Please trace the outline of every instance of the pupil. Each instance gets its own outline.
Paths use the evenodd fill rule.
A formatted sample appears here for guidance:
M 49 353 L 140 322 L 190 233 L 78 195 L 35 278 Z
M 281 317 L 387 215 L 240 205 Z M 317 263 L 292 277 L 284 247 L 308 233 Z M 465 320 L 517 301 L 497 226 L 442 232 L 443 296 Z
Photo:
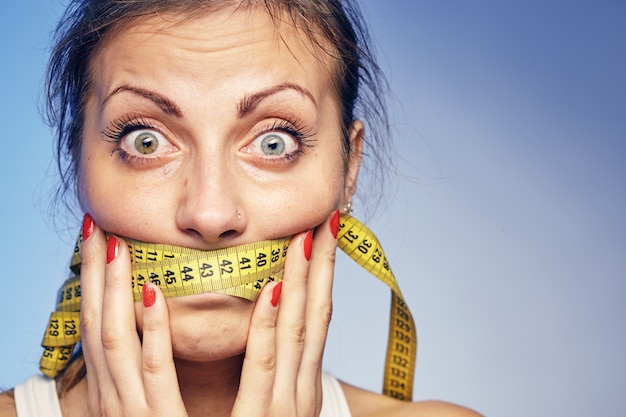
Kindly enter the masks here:
M 263 151 L 267 155 L 278 155 L 282 154 L 285 148 L 285 144 L 283 139 L 279 136 L 275 135 L 269 135 L 263 139 L 261 146 Z
M 135 142 L 135 146 L 138 152 L 144 154 L 148 154 L 152 153 L 156 150 L 158 146 L 158 141 L 154 134 L 148 132 L 144 132 L 136 137 Z

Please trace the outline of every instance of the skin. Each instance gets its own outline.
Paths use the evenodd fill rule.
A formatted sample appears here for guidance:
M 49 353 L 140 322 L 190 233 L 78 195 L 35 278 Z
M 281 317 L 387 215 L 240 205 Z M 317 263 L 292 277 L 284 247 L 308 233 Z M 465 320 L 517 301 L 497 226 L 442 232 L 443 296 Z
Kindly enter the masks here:
M 321 406 L 321 361 L 331 313 L 331 298 L 336 240 L 331 232 L 330 219 L 354 194 L 361 155 L 363 127 L 357 120 L 350 129 L 352 152 L 346 165 L 343 157 L 339 101 L 332 85 L 333 63 L 294 28 L 283 23 L 277 30 L 268 14 L 257 10 L 224 10 L 176 23 L 164 16 L 136 21 L 107 40 L 92 62 L 93 86 L 87 101 L 79 177 L 79 197 L 83 208 L 95 220 L 93 231 L 83 244 L 81 327 L 88 377 L 61 399 L 63 415 L 202 416 L 317 416 Z M 126 279 L 130 275 L 129 254 L 124 249 L 108 259 L 104 230 L 118 236 L 208 250 L 292 235 L 278 307 L 270 303 L 276 284 L 267 284 L 256 303 L 230 296 L 207 294 L 165 299 L 156 288 L 156 302 L 150 307 L 134 302 Z M 405 403 L 342 384 L 353 416 L 394 415 L 477 415 L 470 411 L 444 402 Z M 263 138 L 278 134 L 285 142 L 289 158 L 265 154 L 260 145 Z M 160 146 L 151 154 L 138 154 L 134 139 L 140 132 L 158 140 Z M 145 126 L 117 140 L 117 126 L 130 120 Z M 306 144 L 297 143 L 297 136 L 276 130 L 288 123 L 303 132 Z M 304 242 L 310 229 L 315 229 L 310 260 L 305 257 Z M 1 415 L 13 415 L 9 399 L 0 396 Z
M 82 207 L 92 215 L 99 227 L 112 233 L 141 240 L 209 250 L 291 235 L 319 226 L 348 195 L 341 156 L 338 102 L 324 70 L 312 71 L 306 69 L 321 66 L 292 31 L 285 31 L 294 57 L 278 38 L 267 16 L 257 13 L 227 11 L 172 26 L 157 18 L 136 24 L 111 40 L 93 62 L 95 85 L 86 107 L 85 132 L 79 176 Z M 253 306 L 249 301 L 231 297 L 201 295 L 167 300 L 172 323 L 173 348 L 177 358 L 194 362 L 219 360 L 241 354 L 245 348 L 249 321 Z M 142 122 L 162 130 L 163 148 L 149 158 L 127 161 L 120 158 L 109 138 L 101 134 L 118 121 L 127 119 L 131 113 L 139 113 Z M 296 120 L 303 130 L 316 134 L 307 139 L 311 145 L 290 161 L 270 160 L 252 145 L 259 132 L 286 120 Z M 264 98 L 243 118 L 237 111 L 248 97 L 283 88 Z M 183 116 L 167 114 L 152 100 L 145 97 L 145 92 L 169 100 Z M 349 176 L 355 177 L 358 167 L 355 163 Z M 134 152 L 132 142 L 127 152 Z

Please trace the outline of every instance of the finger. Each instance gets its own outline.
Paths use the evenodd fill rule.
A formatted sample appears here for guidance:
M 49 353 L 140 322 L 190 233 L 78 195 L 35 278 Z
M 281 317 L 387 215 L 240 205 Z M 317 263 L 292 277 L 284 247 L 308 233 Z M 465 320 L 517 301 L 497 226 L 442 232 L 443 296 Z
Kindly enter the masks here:
M 154 409 L 161 410 L 163 415 L 176 415 L 175 410 L 184 410 L 184 406 L 178 385 L 177 375 L 174 363 L 168 311 L 164 296 L 158 287 L 150 283 L 146 283 L 143 287 L 142 334 L 142 370 L 146 402 Z
M 238 394 L 232 416 L 245 416 L 254 415 L 260 410 L 267 410 L 271 404 L 274 384 L 276 361 L 276 323 L 279 300 L 283 283 L 270 283 L 263 289 L 256 302 L 251 319 L 249 331 Z
M 126 244 L 122 239 L 115 236 L 109 236 L 107 247 L 107 264 L 105 268 L 105 279 L 102 312 L 102 344 L 107 365 L 117 389 L 118 395 L 123 403 L 131 402 L 143 395 L 141 369 L 141 347 L 137 331 L 134 304 L 131 283 L 130 255 Z
M 332 290 L 337 242 L 336 238 L 339 221 L 339 212 L 335 211 L 323 224 L 317 227 L 313 241 L 313 248 L 310 261 L 306 309 L 306 327 L 307 331 L 298 380 L 298 390 L 307 393 L 321 393 L 321 368 L 324 349 L 332 314 Z M 297 396 L 302 400 L 311 399 L 315 401 L 321 406 L 321 396 L 312 397 L 308 396 Z M 312 387 L 313 382 L 316 386 Z
M 307 299 L 307 287 L 309 267 L 309 261 L 312 245 L 312 230 L 298 235 L 290 243 L 284 267 L 282 294 L 278 313 L 276 329 L 276 354 L 277 358 L 275 384 L 275 391 L 285 398 L 295 399 L 297 376 L 299 370 L 307 331 L 305 318 Z
M 83 241 L 81 245 L 81 271 L 80 275 L 81 289 L 80 325 L 81 329 L 81 343 L 87 372 L 88 392 L 88 405 L 100 408 L 100 391 L 108 392 L 111 397 L 116 395 L 113 383 L 107 368 L 101 341 L 102 308 L 106 259 L 106 239 L 103 232 L 93 221 L 90 215 L 86 214 L 83 221 Z

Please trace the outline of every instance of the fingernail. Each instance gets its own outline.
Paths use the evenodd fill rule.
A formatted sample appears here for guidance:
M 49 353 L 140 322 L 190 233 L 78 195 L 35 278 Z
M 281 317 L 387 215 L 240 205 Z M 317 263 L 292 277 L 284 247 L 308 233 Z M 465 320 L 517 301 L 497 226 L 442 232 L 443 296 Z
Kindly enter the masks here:
M 279 301 L 282 289 L 282 282 L 280 282 L 273 288 L 272 293 L 271 304 L 275 307 L 277 306 Z
M 154 288 L 151 284 L 144 284 L 142 290 L 142 294 L 143 304 L 145 308 L 148 308 L 155 304 L 156 298 L 156 292 Z
M 312 230 L 309 230 L 306 234 L 303 242 L 304 250 L 304 255 L 307 261 L 310 260 L 312 248 Z
M 82 240 L 83 242 L 87 240 L 92 234 L 94 229 L 94 223 L 93 219 L 90 215 L 89 213 L 85 213 L 82 225 Z
M 119 249 L 119 240 L 114 236 L 110 236 L 108 240 L 107 249 L 107 264 L 110 264 L 117 257 Z
M 333 214 L 331 219 L 330 222 L 330 226 L 331 232 L 334 238 L 337 238 L 337 236 L 339 229 L 339 220 L 340 222 L 339 210 L 336 210 Z

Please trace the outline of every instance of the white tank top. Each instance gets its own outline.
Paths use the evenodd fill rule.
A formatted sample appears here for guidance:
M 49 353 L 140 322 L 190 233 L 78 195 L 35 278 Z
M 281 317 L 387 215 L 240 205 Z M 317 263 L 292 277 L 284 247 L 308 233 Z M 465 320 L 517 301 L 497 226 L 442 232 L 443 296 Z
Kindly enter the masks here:
M 55 381 L 41 375 L 35 375 L 22 384 L 16 386 L 14 392 L 16 408 L 18 417 L 62 417 L 61 409 L 57 395 Z M 331 375 L 323 374 L 322 377 L 323 399 L 323 403 L 320 417 L 351 417 L 350 411 L 342 389 L 337 379 Z
M 56 384 L 54 380 L 41 375 L 35 375 L 29 379 L 23 384 L 15 386 L 14 393 L 17 415 L 19 417 L 62 417 L 61 410 L 56 390 Z

